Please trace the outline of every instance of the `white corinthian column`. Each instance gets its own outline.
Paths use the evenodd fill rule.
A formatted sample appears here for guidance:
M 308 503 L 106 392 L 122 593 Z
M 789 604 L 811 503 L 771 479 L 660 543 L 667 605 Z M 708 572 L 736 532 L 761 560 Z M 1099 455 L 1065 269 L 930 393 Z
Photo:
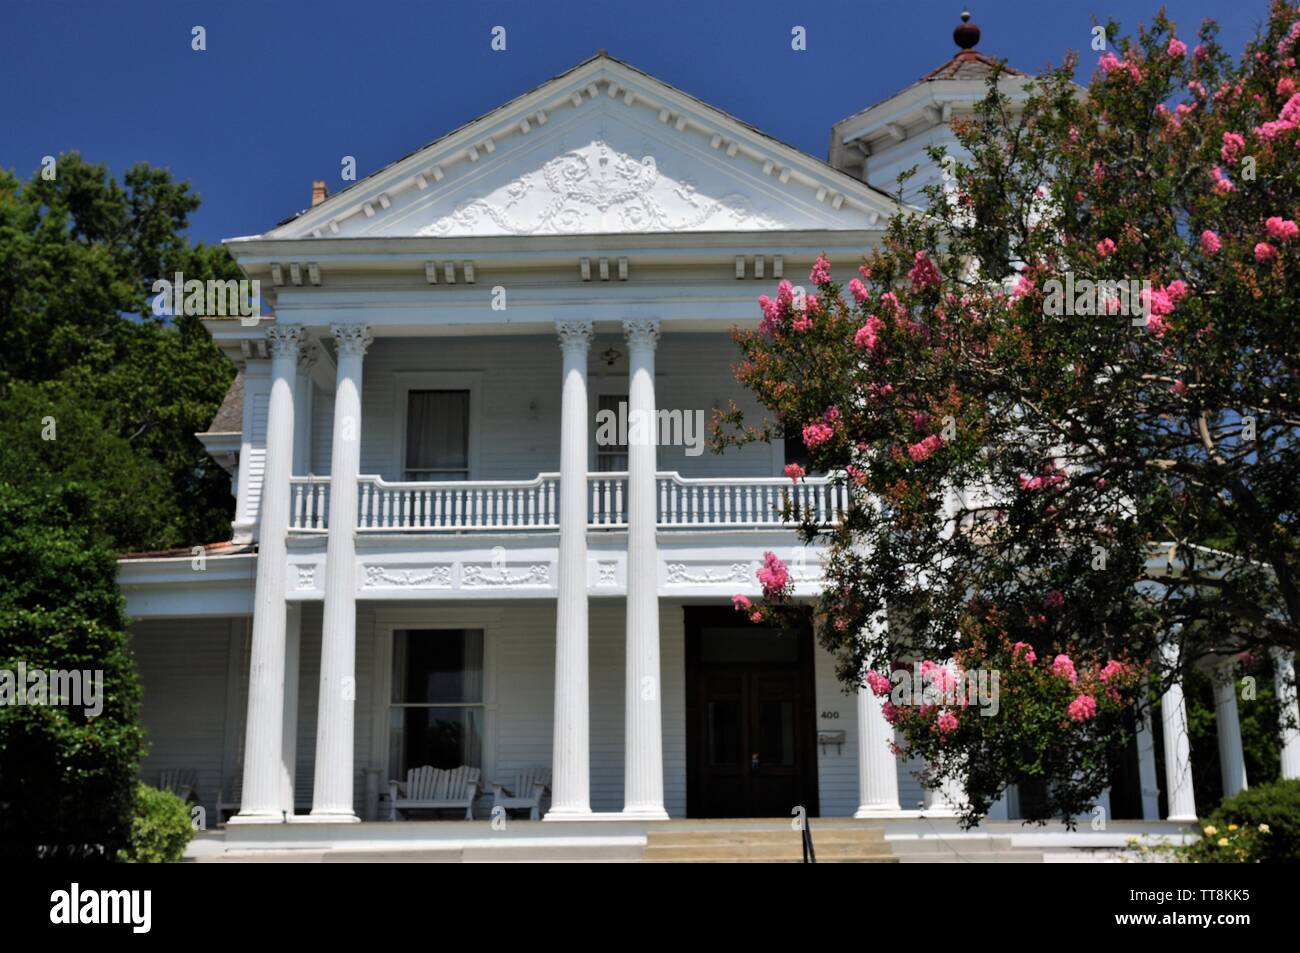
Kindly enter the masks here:
M 627 511 L 628 527 L 625 704 L 625 765 L 624 816 L 640 819 L 667 819 L 663 797 L 663 773 L 658 588 L 656 481 L 656 448 L 655 353 L 660 323 L 652 320 L 629 320 L 623 324 L 629 349 L 628 468 Z
M 243 782 L 240 810 L 230 823 L 264 823 L 283 820 L 282 758 L 285 702 L 287 537 L 290 509 L 290 482 L 294 441 L 294 390 L 299 351 L 305 337 L 301 326 L 275 325 L 266 331 L 272 355 L 264 472 L 260 503 L 260 521 L 244 755 Z
M 554 821 L 591 816 L 589 764 L 589 679 L 587 565 L 587 501 L 588 432 L 587 363 L 593 325 L 588 321 L 556 322 L 563 359 L 562 380 L 558 592 L 557 599 L 552 804 L 544 820 Z
M 1227 663 L 1220 672 L 1214 673 L 1213 684 L 1216 713 L 1216 725 L 1223 790 L 1224 796 L 1230 796 L 1246 789 L 1248 785 L 1236 695 L 1236 682 L 1231 663 Z
M 1175 671 L 1171 683 L 1162 696 L 1161 708 L 1165 758 L 1168 820 L 1187 822 L 1195 821 L 1197 817 L 1190 758 L 1190 743 L 1183 685 L 1180 673 Z M 1176 639 L 1168 638 L 1161 644 L 1161 654 L 1166 668 L 1172 670 L 1179 666 L 1180 647 Z
M 312 815 L 312 821 L 357 822 L 353 806 L 353 772 L 356 633 L 355 543 L 360 455 L 361 395 L 363 358 L 371 339 L 366 325 L 333 325 L 337 360 L 330 484 L 329 511 Z
M 891 748 L 894 738 L 894 729 L 884 716 L 883 709 L 884 699 L 877 697 L 868 685 L 859 685 L 857 693 L 859 804 L 854 816 L 860 818 L 896 814 L 900 811 L 897 763 Z M 887 615 L 882 611 L 871 622 L 878 632 L 887 628 Z
M 1279 729 L 1281 737 L 1280 775 L 1284 779 L 1300 779 L 1300 708 L 1297 704 L 1297 691 L 1294 669 L 1294 653 L 1276 646 L 1272 651 L 1275 667 L 1275 689 L 1279 704 Z

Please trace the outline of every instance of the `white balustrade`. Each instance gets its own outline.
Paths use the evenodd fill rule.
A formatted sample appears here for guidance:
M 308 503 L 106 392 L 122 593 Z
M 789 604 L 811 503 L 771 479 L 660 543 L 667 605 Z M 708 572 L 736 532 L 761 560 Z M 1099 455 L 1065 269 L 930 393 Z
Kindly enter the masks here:
M 547 472 L 527 481 L 390 482 L 374 475 L 358 477 L 358 529 L 364 532 L 403 532 L 550 530 L 558 529 L 559 475 Z M 660 529 L 783 527 L 781 512 L 788 499 L 794 503 L 796 517 L 811 512 L 822 525 L 836 524 L 849 507 L 850 489 L 825 477 L 809 477 L 797 483 L 780 477 L 684 478 L 676 472 L 660 472 L 656 478 L 657 523 Z M 589 529 L 625 529 L 627 525 L 627 476 L 626 472 L 588 473 L 587 514 Z M 329 476 L 298 476 L 291 479 L 290 529 L 296 532 L 324 531 L 328 528 Z

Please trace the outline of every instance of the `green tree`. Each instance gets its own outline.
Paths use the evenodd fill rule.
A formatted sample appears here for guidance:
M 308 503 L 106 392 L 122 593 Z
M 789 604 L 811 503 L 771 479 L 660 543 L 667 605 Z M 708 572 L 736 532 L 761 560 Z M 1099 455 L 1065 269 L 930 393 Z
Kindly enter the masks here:
M 186 183 L 175 183 L 168 172 L 142 164 L 130 168 L 120 186 L 103 165 L 88 164 L 75 153 L 60 155 L 52 181 L 36 174 L 24 184 L 9 172 L 0 172 L 0 394 L 12 381 L 58 382 L 99 414 L 104 427 L 125 437 L 136 452 L 160 463 L 166 473 L 147 497 L 171 517 L 147 538 L 130 543 L 155 548 L 219 540 L 228 532 L 230 503 L 229 480 L 192 435 L 206 429 L 235 373 L 194 316 L 156 316 L 151 306 L 153 282 L 179 273 L 198 279 L 238 277 L 238 269 L 223 248 L 191 243 L 182 235 L 199 200 Z

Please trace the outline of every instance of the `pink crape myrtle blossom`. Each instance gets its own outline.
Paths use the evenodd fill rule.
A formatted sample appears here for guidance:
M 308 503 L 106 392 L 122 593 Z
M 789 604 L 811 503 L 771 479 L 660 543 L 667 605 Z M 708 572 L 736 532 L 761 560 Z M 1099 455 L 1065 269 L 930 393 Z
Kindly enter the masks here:
M 937 267 L 924 251 L 917 251 L 914 258 L 914 265 L 908 273 L 908 277 L 912 283 L 914 289 L 921 290 L 927 287 L 937 285 L 941 282 L 941 277 Z
M 796 483 L 806 475 L 805 469 L 797 463 L 790 463 L 785 466 L 784 471 L 786 476 Z
M 890 691 L 891 683 L 890 679 L 887 675 L 870 669 L 866 674 L 865 679 L 865 683 L 877 697 L 884 697 L 888 695 Z
M 1213 192 L 1217 195 L 1221 195 L 1236 191 L 1236 187 L 1224 172 L 1220 166 L 1216 166 L 1211 170 L 1211 175 L 1215 182 Z
M 1058 654 L 1053 661 L 1052 666 L 1052 673 L 1059 677 L 1065 678 L 1073 685 L 1077 680 L 1077 675 L 1073 661 L 1066 654 Z
M 757 578 L 765 594 L 770 596 L 774 593 L 778 593 L 785 589 L 791 580 L 787 567 L 775 553 L 768 551 L 764 553 L 764 564 L 757 570 Z
M 1265 222 L 1266 231 L 1270 238 L 1280 242 L 1290 241 L 1300 235 L 1300 227 L 1292 220 L 1284 219 L 1279 216 L 1271 216 Z
M 735 594 L 732 598 L 734 608 L 741 611 L 749 611 L 752 607 L 752 601 L 742 594 Z
M 957 729 L 959 725 L 957 717 L 951 712 L 945 710 L 940 713 L 937 718 L 937 726 L 940 732 L 946 734 Z
M 814 284 L 820 285 L 831 282 L 830 264 L 827 258 L 823 255 L 818 257 L 815 262 L 809 276 L 809 280 Z
M 1107 237 L 1097 243 L 1096 248 L 1099 255 L 1103 257 L 1107 257 L 1115 252 L 1116 248 L 1116 244 L 1113 239 Z
M 1186 54 L 1187 50 L 1186 44 L 1177 38 L 1171 38 L 1167 46 L 1166 51 L 1169 56 L 1175 58 L 1181 58 Z
M 1222 244 L 1218 235 L 1214 231 L 1206 229 L 1202 232 L 1200 238 L 1200 246 L 1203 252 L 1211 255 L 1216 254 L 1221 250 Z
M 869 296 L 867 288 L 859 278 L 853 278 L 848 284 L 848 289 L 856 301 L 861 302 L 865 302 Z
M 1099 671 L 1099 677 L 1103 683 L 1107 683 L 1112 679 L 1122 674 L 1126 671 L 1124 664 L 1116 660 L 1112 659 Z
M 1254 257 L 1257 262 L 1262 264 L 1270 262 L 1278 256 L 1278 249 L 1272 244 L 1265 242 L 1259 242 L 1254 247 Z
M 1081 694 L 1068 704 L 1067 711 L 1068 717 L 1075 722 L 1081 722 L 1092 719 L 1096 715 L 1097 705 L 1095 698 L 1086 694 Z
M 884 326 L 884 322 L 875 315 L 869 315 L 865 324 L 856 331 L 854 339 L 855 346 L 874 352 L 879 344 L 878 339 L 879 333 Z
M 930 435 L 922 440 L 909 446 L 907 451 L 910 458 L 915 462 L 922 462 L 930 457 L 941 446 L 942 441 L 939 435 Z
M 1026 642 L 1019 641 L 1014 644 L 1012 653 L 1013 659 L 1019 656 L 1023 649 L 1023 657 L 1026 662 L 1031 665 L 1036 662 L 1037 657 L 1032 645 Z
M 1222 137 L 1222 143 L 1220 154 L 1223 163 L 1234 164 L 1245 148 L 1245 139 L 1241 134 L 1232 132 L 1223 132 Z
M 819 421 L 806 425 L 803 429 L 802 434 L 805 445 L 808 449 L 812 449 L 830 441 L 834 436 L 834 429 L 828 424 Z

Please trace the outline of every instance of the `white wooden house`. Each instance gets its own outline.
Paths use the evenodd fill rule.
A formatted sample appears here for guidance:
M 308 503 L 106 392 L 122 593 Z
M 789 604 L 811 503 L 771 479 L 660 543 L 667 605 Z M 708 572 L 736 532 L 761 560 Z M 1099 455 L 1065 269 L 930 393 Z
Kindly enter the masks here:
M 210 817 L 224 801 L 244 823 L 339 823 L 386 817 L 388 782 L 421 765 L 479 768 L 485 789 L 533 766 L 552 770 L 546 819 L 651 819 L 693 816 L 886 815 L 946 811 L 887 750 L 892 732 L 869 694 L 847 695 L 811 634 L 779 636 L 744 624 L 729 606 L 733 593 L 758 594 L 755 570 L 768 549 L 790 563 L 801 597 L 819 592 L 822 554 L 781 525 L 771 506 L 790 487 L 781 443 L 697 455 L 691 446 L 596 441 L 596 412 L 626 403 L 629 412 L 682 411 L 686 421 L 734 400 L 752 416 L 761 411 L 732 375 L 731 327 L 757 323 L 756 298 L 783 277 L 802 284 L 819 253 L 848 269 L 876 242 L 897 206 L 886 192 L 900 169 L 919 163 L 933 180 L 924 147 L 952 139 L 946 123 L 981 97 L 991 60 L 966 48 L 920 83 L 833 127 L 829 163 L 805 154 L 603 52 L 259 235 L 227 241 L 227 248 L 275 307 L 272 321 L 208 320 L 208 328 L 240 373 L 204 444 L 231 471 L 237 499 L 231 541 L 197 552 L 127 556 L 119 570 L 144 686 L 148 781 L 167 769 L 193 769 Z M 1161 785 L 1176 817 L 1193 816 L 1181 703 L 1166 706 L 1167 778 L 1158 780 L 1150 729 L 1133 758 L 1130 817 L 1155 817 Z M 842 500 L 814 478 L 802 492 L 830 518 Z M 1015 817 L 1015 796 L 996 808 Z

